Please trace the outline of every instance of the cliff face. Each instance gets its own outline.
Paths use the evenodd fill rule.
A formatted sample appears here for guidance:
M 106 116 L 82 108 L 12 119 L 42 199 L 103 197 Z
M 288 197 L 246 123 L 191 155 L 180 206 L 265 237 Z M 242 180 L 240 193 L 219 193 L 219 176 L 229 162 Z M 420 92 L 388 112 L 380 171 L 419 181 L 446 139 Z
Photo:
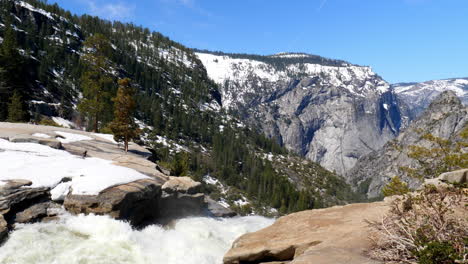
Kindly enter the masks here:
M 380 148 L 389 140 L 395 137 L 408 120 L 402 117 L 396 96 L 388 84 L 368 67 L 355 66 L 345 62 L 330 60 L 306 54 L 282 54 L 270 56 L 242 56 L 196 53 L 206 67 L 210 77 L 219 84 L 222 95 L 223 107 L 237 112 L 243 119 L 259 128 L 267 135 L 276 139 L 283 145 L 332 171 L 343 174 L 353 167 L 359 157 Z
M 403 166 L 417 168 L 419 164 L 413 159 L 408 156 L 409 151 L 409 146 L 413 145 L 425 147 L 431 149 L 436 147 L 435 143 L 423 139 L 421 131 L 446 139 L 457 140 L 462 129 L 467 125 L 468 119 L 468 108 L 463 105 L 455 93 L 450 90 L 439 95 L 419 117 L 414 121 L 394 140 L 388 143 L 381 149 L 371 153 L 361 158 L 353 169 L 347 174 L 347 178 L 351 180 L 355 185 L 360 185 L 367 193 L 368 197 L 375 197 L 380 195 L 382 187 L 386 185 L 393 176 L 399 176 L 413 188 L 418 187 L 421 183 L 417 180 L 406 175 L 399 168 Z

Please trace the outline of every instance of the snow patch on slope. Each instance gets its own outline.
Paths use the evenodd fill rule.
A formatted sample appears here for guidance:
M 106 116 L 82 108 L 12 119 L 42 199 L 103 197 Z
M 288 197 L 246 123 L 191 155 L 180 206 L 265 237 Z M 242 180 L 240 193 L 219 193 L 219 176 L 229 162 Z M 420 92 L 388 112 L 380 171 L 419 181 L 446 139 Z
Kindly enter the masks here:
M 18 4 L 23 7 L 33 12 L 36 12 L 41 14 L 52 20 L 54 20 L 54 18 L 51 13 L 39 8 L 36 8 L 28 3 L 21 1 L 19 1 Z
M 70 143 L 85 140 L 92 140 L 92 138 L 87 136 L 78 134 L 65 132 L 61 131 L 53 131 L 57 134 L 65 138 L 58 137 L 57 140 L 61 142 L 62 143 Z
M 76 126 L 70 121 L 60 117 L 52 117 L 52 120 L 59 125 L 66 128 L 72 128 Z
M 71 189 L 73 194 L 84 195 L 96 195 L 101 191 L 109 187 L 130 182 L 148 177 L 132 169 L 115 165 L 111 161 L 97 158 L 88 158 L 84 159 L 62 150 L 55 149 L 42 145 L 30 143 L 12 143 L 6 140 L 0 139 L 0 149 L 5 151 L 0 152 L 0 182 L 7 180 L 20 179 L 28 180 L 32 181 L 32 187 L 45 187 L 56 188 L 52 190 L 53 199 L 67 194 Z M 65 177 L 70 177 L 73 181 L 62 183 L 59 182 Z

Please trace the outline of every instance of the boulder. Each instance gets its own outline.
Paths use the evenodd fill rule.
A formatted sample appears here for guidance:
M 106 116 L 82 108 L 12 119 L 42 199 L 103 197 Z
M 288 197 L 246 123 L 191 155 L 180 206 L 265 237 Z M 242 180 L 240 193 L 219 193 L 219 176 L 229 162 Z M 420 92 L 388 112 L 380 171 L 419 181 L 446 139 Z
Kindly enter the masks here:
M 188 177 L 169 177 L 169 180 L 162 187 L 162 194 L 160 202 L 160 217 L 162 222 L 176 218 L 190 216 L 203 215 L 206 207 L 205 196 L 201 191 L 201 183 L 194 181 Z
M 257 263 L 289 263 L 293 264 L 318 263 L 322 264 L 343 263 L 349 264 L 380 263 L 366 257 L 365 253 L 371 246 L 371 242 L 368 237 L 372 232 L 366 221 L 379 220 L 389 209 L 388 203 L 384 202 L 354 204 L 323 209 L 304 211 L 279 218 L 273 225 L 253 233 L 246 234 L 237 239 L 224 257 L 224 264 Z
M 17 223 L 26 223 L 39 221 L 46 216 L 43 212 L 42 206 L 37 206 L 50 200 L 50 192 L 49 188 L 42 187 L 40 188 L 32 188 L 26 187 L 32 185 L 31 181 L 25 180 L 9 180 L 0 187 L 0 244 L 7 235 L 9 230 Z
M 55 149 L 61 149 L 63 148 L 61 142 L 55 139 L 40 139 L 39 142 L 39 144 L 45 145 Z
M 58 205 L 54 204 L 55 203 L 48 201 L 44 201 L 46 202 L 41 202 L 33 205 L 20 212 L 16 213 L 15 219 L 15 223 L 32 223 L 40 221 L 45 218 L 48 217 L 52 217 L 56 215 L 56 214 L 50 212 L 54 212 L 48 209 L 51 208 L 57 208 Z
M 79 195 L 69 194 L 65 197 L 64 204 L 65 209 L 70 212 L 76 214 L 84 213 L 89 214 L 108 215 L 116 219 L 125 220 L 129 221 L 134 226 L 139 226 L 144 225 L 146 221 L 152 221 L 158 217 L 159 209 L 159 201 L 161 194 L 161 186 L 158 181 L 151 179 L 143 179 L 128 183 L 111 187 L 102 191 L 97 195 Z
M 162 186 L 162 190 L 167 193 L 176 193 L 193 194 L 200 193 L 202 184 L 199 182 L 197 182 L 188 177 L 169 177 L 169 180 Z
M 50 189 L 45 187 L 35 188 L 23 188 L 23 186 L 32 184 L 30 181 L 19 180 L 9 181 L 4 186 L 0 187 L 0 214 L 3 214 L 8 221 L 9 217 L 39 202 L 44 201 L 50 200 Z
M 437 187 L 446 187 L 450 185 L 451 184 L 462 184 L 467 182 L 468 173 L 468 169 L 462 169 L 460 170 L 443 173 L 436 178 L 430 179 L 425 179 L 423 184 L 417 189 L 420 190 L 424 189 L 424 186 L 429 185 L 433 185 Z
M 237 215 L 237 213 L 228 208 L 225 207 L 220 204 L 212 199 L 206 195 L 205 200 L 207 207 L 208 215 L 216 217 L 233 217 Z
M 468 174 L 468 169 L 463 169 L 461 170 L 454 171 L 450 172 L 447 172 L 442 174 L 437 178 L 444 182 L 459 184 L 462 184 L 467 182 Z

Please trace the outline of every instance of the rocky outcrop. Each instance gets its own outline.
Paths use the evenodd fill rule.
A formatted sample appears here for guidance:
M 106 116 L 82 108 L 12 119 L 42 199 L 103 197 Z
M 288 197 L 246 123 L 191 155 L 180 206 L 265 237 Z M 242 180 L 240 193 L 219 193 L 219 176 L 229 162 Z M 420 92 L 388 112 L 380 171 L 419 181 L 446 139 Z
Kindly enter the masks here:
M 57 140 L 52 138 L 48 139 L 35 137 L 31 135 L 16 135 L 9 138 L 9 141 L 15 143 L 35 143 L 45 145 L 50 147 L 52 148 L 59 149 L 63 148 L 61 142 Z
M 329 264 L 343 263 L 352 264 L 379 263 L 368 258 L 365 253 L 371 246 L 371 241 L 367 238 L 372 232 L 366 221 L 379 220 L 387 211 L 389 207 L 387 202 L 377 202 L 364 204 L 354 204 L 323 209 L 299 212 L 279 218 L 274 224 L 257 232 L 245 234 L 236 240 L 231 248 L 224 257 L 224 264 L 257 263 L 273 263 L 308 264 L 312 263 Z
M 187 216 L 202 215 L 206 207 L 205 200 L 205 195 L 201 191 L 201 183 L 193 181 L 190 177 L 171 177 L 162 187 L 162 192 L 160 204 L 160 217 L 164 219 L 170 219 Z
M 83 213 L 88 214 L 108 215 L 116 219 L 127 220 L 134 226 L 138 226 L 143 224 L 147 221 L 151 221 L 157 218 L 159 210 L 159 198 L 161 194 L 161 187 L 160 183 L 152 179 L 144 179 L 125 184 L 112 187 L 100 192 L 98 195 L 76 195 L 70 194 L 66 196 L 63 204 L 66 210 L 75 214 Z
M 439 176 L 439 179 L 444 182 L 451 183 L 461 184 L 466 183 L 468 182 L 468 169 L 464 169 L 460 170 L 449 172 L 444 173 Z
M 220 85 L 223 98 L 223 107 L 236 110 L 245 121 L 260 129 L 268 136 L 277 139 L 281 144 L 330 170 L 342 174 L 352 168 L 360 157 L 381 147 L 399 133 L 400 127 L 404 127 L 409 120 L 404 120 L 395 95 L 388 84 L 368 67 L 352 65 L 346 62 L 330 60 L 307 54 L 281 54 L 270 56 L 258 56 L 197 53 L 207 69 L 209 75 Z
M 449 91 L 441 94 L 433 101 L 426 111 L 410 124 L 396 139 L 389 142 L 381 149 L 362 157 L 356 165 L 347 175 L 351 183 L 367 193 L 368 197 L 376 197 L 380 195 L 382 187 L 386 185 L 392 177 L 398 176 L 408 183 L 410 188 L 416 188 L 421 185 L 420 181 L 405 174 L 399 169 L 402 167 L 418 168 L 419 164 L 413 159 L 408 156 L 410 150 L 408 146 L 419 146 L 431 149 L 437 147 L 436 143 L 423 139 L 423 134 L 429 133 L 437 137 L 448 139 L 455 141 L 461 140 L 459 136 L 462 130 L 466 127 L 468 120 L 468 108 L 463 105 L 455 93 Z
M 63 204 L 66 210 L 75 214 L 89 214 L 108 215 L 114 218 L 128 221 L 134 226 L 142 226 L 153 222 L 164 223 L 175 218 L 196 215 L 202 215 L 206 207 L 204 194 L 200 192 L 201 184 L 187 177 L 171 177 L 167 182 L 163 183 L 154 179 L 144 179 L 112 187 L 102 191 L 97 195 L 79 195 L 69 194 L 66 196 Z
M 39 221 L 46 217 L 50 216 L 47 210 L 52 204 L 50 201 L 50 195 L 49 188 L 32 188 L 26 187 L 32 184 L 30 181 L 22 180 L 10 180 L 0 186 L 0 245 L 10 229 L 14 228 L 16 223 L 31 223 Z
M 207 197 L 209 196 L 205 197 L 205 202 L 207 206 L 208 215 L 216 217 L 233 217 L 237 215 L 237 213 L 228 208 L 225 207 L 220 204 L 209 197 Z
M 46 201 L 50 199 L 50 192 L 49 188 L 23 188 L 21 187 L 31 185 L 31 181 L 19 180 L 10 180 L 4 185 L 0 187 L 0 214 L 3 214 L 7 221 L 11 219 L 13 220 L 15 215 L 19 212 L 26 209 L 31 206 L 37 203 L 42 201 Z
M 424 183 L 420 188 L 420 189 L 424 188 L 424 185 L 445 186 L 446 186 L 450 184 L 457 184 L 455 185 L 466 184 L 468 181 L 468 169 L 463 169 L 461 170 L 453 171 L 451 172 L 447 172 L 442 174 L 438 177 L 433 179 L 425 179 Z

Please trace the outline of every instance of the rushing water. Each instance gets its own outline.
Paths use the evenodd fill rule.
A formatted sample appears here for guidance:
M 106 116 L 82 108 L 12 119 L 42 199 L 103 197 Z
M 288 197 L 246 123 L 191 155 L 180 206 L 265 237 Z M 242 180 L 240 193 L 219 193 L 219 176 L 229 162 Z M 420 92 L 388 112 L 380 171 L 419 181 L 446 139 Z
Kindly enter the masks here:
M 240 217 L 228 219 L 217 219 L 201 217 L 178 220 L 171 228 L 164 228 L 160 226 L 149 226 L 142 230 L 135 230 L 126 222 L 114 220 L 106 216 L 85 215 L 74 216 L 66 215 L 56 222 L 21 225 L 11 233 L 7 242 L 0 249 L 0 263 L 5 264 L 15 263 L 24 264 L 116 264 L 124 263 L 147 264 L 176 264 L 180 263 L 189 264 L 217 264 L 222 263 L 222 258 L 236 238 L 245 233 L 255 231 L 272 224 L 273 220 L 258 216 Z

